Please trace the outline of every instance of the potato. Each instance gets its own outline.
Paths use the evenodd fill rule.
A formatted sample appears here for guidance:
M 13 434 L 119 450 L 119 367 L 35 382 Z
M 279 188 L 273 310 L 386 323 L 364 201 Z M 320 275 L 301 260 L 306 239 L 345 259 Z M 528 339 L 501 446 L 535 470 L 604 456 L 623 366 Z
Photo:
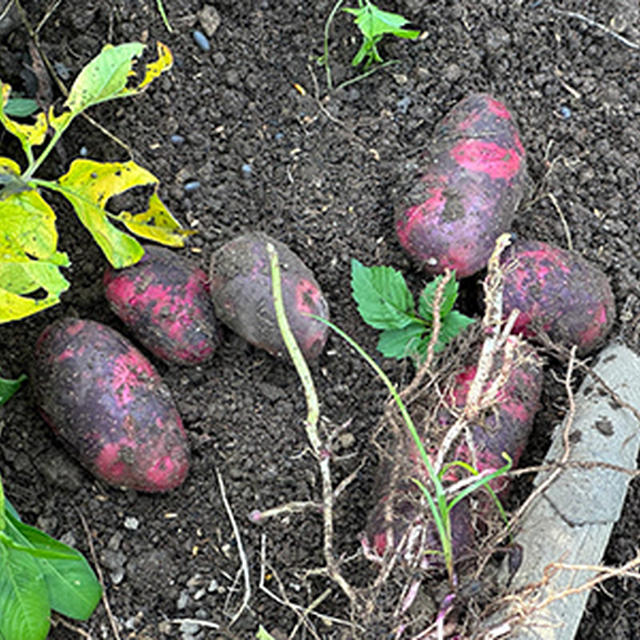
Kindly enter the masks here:
M 200 364 L 209 360 L 219 344 L 219 333 L 213 305 L 208 291 L 206 274 L 200 269 L 192 266 L 179 255 L 168 249 L 155 246 L 145 246 L 145 254 L 138 264 L 119 270 L 108 267 L 103 278 L 106 297 L 112 309 L 130 330 L 137 340 L 156 356 L 166 361 L 187 365 Z
M 36 405 L 57 436 L 61 438 L 80 462 L 99 478 L 110 484 L 148 492 L 167 491 L 183 483 L 189 467 L 188 444 L 181 420 L 168 389 L 147 359 L 123 337 L 112 329 L 94 321 L 66 318 L 49 325 L 40 336 L 36 344 L 30 379 Z
M 442 549 L 429 509 L 411 478 L 418 478 L 427 488 L 432 486 L 417 449 L 407 430 L 397 447 L 394 464 L 399 472 L 399 482 L 391 495 L 388 490 L 390 470 L 383 467 L 380 483 L 382 497 L 370 516 L 362 541 L 366 553 L 382 556 L 389 546 L 408 561 L 418 561 L 423 568 L 443 567 L 441 557 L 424 552 Z M 475 467 L 479 472 L 501 468 L 506 462 L 501 453 L 506 452 L 516 465 L 529 438 L 535 414 L 538 408 L 542 385 L 542 364 L 532 348 L 519 338 L 510 336 L 511 360 L 497 358 L 485 389 L 498 379 L 505 361 L 505 381 L 498 393 L 493 407 L 484 411 L 470 427 L 475 454 Z M 453 551 L 454 560 L 473 552 L 475 533 L 495 510 L 494 503 L 483 490 L 473 494 L 476 507 L 473 511 L 469 499 L 461 500 L 451 512 Z M 437 417 L 438 431 L 447 431 L 455 421 L 457 414 L 465 405 L 471 384 L 477 373 L 477 365 L 473 363 L 468 365 L 454 380 L 451 394 L 446 400 L 448 405 L 440 410 Z M 474 464 L 474 457 L 463 439 L 446 460 Z M 489 483 L 499 497 L 504 498 L 508 489 L 508 480 L 498 476 Z M 468 475 L 455 465 L 445 475 L 443 482 L 447 486 Z M 432 460 L 437 456 L 432 450 Z
M 396 233 L 403 248 L 430 274 L 441 274 L 447 268 L 455 269 L 459 278 L 474 274 L 486 266 L 498 236 L 509 230 L 517 208 L 525 192 L 526 176 L 526 158 L 516 125 L 504 104 L 487 94 L 473 94 L 458 103 L 436 127 L 431 145 L 424 157 L 420 175 L 396 212 Z
M 300 348 L 307 359 L 316 359 L 323 349 L 326 342 L 328 330 L 326 325 L 311 318 L 307 314 L 328 318 L 328 305 L 310 269 L 285 245 L 260 232 L 252 232 L 238 237 L 219 248 L 212 256 L 210 270 L 210 290 L 217 317 L 234 331 L 250 343 L 278 356 L 285 354 L 286 350 L 276 319 L 273 301 L 269 260 L 266 250 L 267 242 L 275 247 L 279 257 L 284 305 L 288 321 Z
M 514 308 L 521 312 L 514 326 L 514 332 L 530 337 L 541 331 L 545 332 L 552 341 L 568 348 L 575 344 L 582 356 L 601 344 L 611 328 L 615 317 L 615 306 L 613 294 L 608 280 L 602 272 L 577 253 L 559 248 L 539 241 L 517 240 L 503 255 L 505 274 L 503 297 L 503 312 L 506 318 Z

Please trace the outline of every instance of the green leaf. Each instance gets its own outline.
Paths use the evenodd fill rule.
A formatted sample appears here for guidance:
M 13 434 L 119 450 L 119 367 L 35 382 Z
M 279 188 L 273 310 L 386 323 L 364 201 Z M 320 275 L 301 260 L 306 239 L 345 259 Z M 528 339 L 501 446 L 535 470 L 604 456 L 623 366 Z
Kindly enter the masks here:
M 416 30 L 408 30 L 401 28 L 410 22 L 401 15 L 381 10 L 376 5 L 367 2 L 363 7 L 357 8 L 343 8 L 344 11 L 355 16 L 355 22 L 365 39 L 370 39 L 387 34 L 410 39 L 414 39 L 418 37 L 420 32 Z
M 50 186 L 64 195 L 72 204 L 81 222 L 89 230 L 111 264 L 118 269 L 134 264 L 141 258 L 144 252 L 137 240 L 112 225 L 109 218 L 121 220 L 133 233 L 173 246 L 184 246 L 184 237 L 193 232 L 183 230 L 154 192 L 149 201 L 149 210 L 136 215 L 126 212 L 116 215 L 108 213 L 105 207 L 110 198 L 135 187 L 150 185 L 157 189 L 158 179 L 152 174 L 132 161 L 124 163 L 100 163 L 90 160 L 78 159 L 72 163 L 67 173 Z
M 6 379 L 0 378 L 0 406 L 6 403 L 16 392 L 27 377 L 23 374 L 17 379 Z M 0 499 L 0 512 L 3 511 L 4 501 Z M 2 492 L 0 487 L 0 497 L 2 499 Z
M 47 128 L 47 119 L 43 112 L 39 113 L 34 123 L 32 124 L 21 123 L 11 119 L 5 107 L 9 101 L 9 96 L 11 92 L 11 86 L 7 84 L 1 83 L 0 88 L 0 122 L 8 131 L 19 139 L 25 153 L 30 156 L 32 147 L 42 144 L 46 138 Z
M 468 326 L 474 322 L 472 319 L 457 311 L 451 311 L 448 315 L 441 319 L 441 324 L 437 342 L 434 347 L 434 353 L 438 354 L 442 352 L 448 344 Z M 419 355 L 418 361 L 423 361 L 426 356 L 429 344 L 432 335 L 430 331 L 420 342 L 416 350 Z
M 132 75 L 133 59 L 139 57 L 144 49 L 144 44 L 137 42 L 131 42 L 115 46 L 107 44 L 98 55 L 84 67 L 74 82 L 64 106 L 75 116 L 89 107 L 113 99 L 134 95 L 145 89 L 153 79 L 171 67 L 172 61 L 171 53 L 165 45 L 158 43 L 159 58 L 155 62 L 147 64 L 144 79 L 135 87 L 127 88 L 127 83 Z
M 262 625 L 260 625 L 256 636 L 256 640 L 275 640 L 275 638 L 269 633 L 266 630 Z
M 427 321 L 431 322 L 433 317 L 433 304 L 436 291 L 444 276 L 440 275 L 426 285 L 419 298 L 418 309 L 419 315 Z M 447 315 L 453 307 L 457 298 L 459 285 L 454 272 L 452 276 L 448 281 L 442 294 L 440 309 L 440 316 L 441 318 Z
M 18 640 L 44 640 L 48 635 L 50 624 L 49 620 L 50 606 L 47 586 L 37 560 L 25 553 L 8 548 L 2 544 L 0 563 L 0 638 Z
M 28 117 L 37 111 L 39 107 L 35 100 L 27 98 L 10 98 L 5 106 L 4 111 L 6 115 L 14 117 Z
M 384 35 L 389 34 L 401 38 L 414 39 L 418 37 L 420 32 L 415 30 L 402 29 L 409 22 L 403 16 L 382 10 L 367 0 L 363 6 L 356 8 L 344 8 L 343 11 L 351 14 L 363 37 L 363 43 L 352 61 L 352 66 L 357 66 L 366 59 L 365 66 L 369 66 L 372 62 L 382 62 L 383 60 L 377 49 L 377 45 L 382 39 Z
M 5 514 L 8 534 L 17 544 L 32 549 L 28 554 L 21 550 L 22 555 L 31 555 L 37 559 L 38 566 L 46 584 L 50 607 L 62 614 L 75 619 L 84 620 L 88 619 L 97 605 L 102 594 L 100 585 L 88 562 L 80 552 L 58 541 L 36 528 L 25 524 L 16 518 L 7 510 Z
M 402 359 L 414 355 L 418 350 L 423 335 L 428 328 L 422 323 L 417 322 L 402 329 L 397 329 L 385 330 L 380 334 L 377 346 L 378 351 L 385 357 L 390 358 Z
M 402 329 L 416 322 L 414 310 L 414 301 L 402 274 L 398 271 L 390 267 L 382 266 L 366 267 L 354 259 L 351 264 L 351 279 L 352 295 L 358 306 L 358 310 L 364 321 L 371 326 L 377 329 Z

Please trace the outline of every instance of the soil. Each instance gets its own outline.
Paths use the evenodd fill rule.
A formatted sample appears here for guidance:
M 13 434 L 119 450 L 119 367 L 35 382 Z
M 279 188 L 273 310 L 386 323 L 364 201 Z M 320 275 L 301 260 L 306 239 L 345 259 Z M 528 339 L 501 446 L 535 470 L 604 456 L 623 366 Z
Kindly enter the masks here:
M 183 225 L 199 230 L 182 252 L 206 269 L 212 251 L 241 232 L 257 228 L 288 244 L 312 268 L 328 299 L 333 320 L 373 354 L 377 335 L 363 324 L 350 297 L 350 259 L 402 269 L 415 292 L 425 278 L 402 252 L 392 228 L 393 211 L 436 123 L 463 95 L 486 90 L 505 100 L 517 118 L 528 154 L 531 189 L 513 228 L 520 235 L 574 248 L 609 275 L 619 314 L 612 336 L 640 351 L 640 225 L 638 218 L 640 148 L 640 29 L 638 4 L 632 0 L 593 1 L 401 0 L 379 3 L 404 15 L 424 34 L 417 42 L 386 38 L 380 48 L 385 57 L 399 62 L 342 88 L 329 91 L 324 70 L 316 64 L 332 2 L 216 0 L 219 23 L 204 52 L 192 34 L 216 26 L 204 19 L 200 0 L 164 0 L 173 33 L 168 33 L 153 0 L 23 2 L 22 6 L 38 33 L 42 49 L 67 85 L 105 42 L 162 41 L 172 49 L 176 64 L 142 96 L 94 107 L 91 116 L 129 146 L 132 157 L 161 179 L 160 195 Z M 358 633 L 339 622 L 310 616 L 306 628 L 291 605 L 305 608 L 322 595 L 317 611 L 348 621 L 348 602 L 326 577 L 307 573 L 323 565 L 321 517 L 313 511 L 289 514 L 255 526 L 247 515 L 288 501 L 318 501 L 321 481 L 304 436 L 305 400 L 294 369 L 224 330 L 223 343 L 209 365 L 189 368 L 153 361 L 173 393 L 189 435 L 193 465 L 184 486 L 165 495 L 146 495 L 108 487 L 83 470 L 55 439 L 34 408 L 27 386 L 0 410 L 0 469 L 6 492 L 24 519 L 92 556 L 80 517 L 86 518 L 120 637 L 140 640 L 254 638 L 260 623 L 277 638 L 351 638 Z M 325 352 L 313 367 L 325 432 L 342 425 L 332 462 L 336 483 L 357 470 L 356 478 L 335 505 L 336 553 L 348 563 L 342 569 L 356 585 L 364 585 L 376 572 L 358 553 L 358 536 L 375 501 L 372 491 L 378 460 L 370 441 L 386 400 L 386 392 L 361 359 L 332 334 Z M 73 285 L 60 305 L 30 318 L 1 326 L 2 377 L 15 377 L 27 370 L 38 333 L 57 317 L 76 315 L 101 321 L 127 333 L 105 304 L 100 282 L 106 260 L 65 203 L 55 198 L 61 246 L 73 263 L 65 273 Z M 592 594 L 577 638 L 638 639 L 640 582 L 614 579 Z M 59 176 L 79 154 L 98 160 L 127 160 L 128 152 L 80 117 L 40 172 L 41 177 Z M 27 31 L 19 26 L 0 40 L 0 76 L 26 92 L 35 90 Z M 618 565 L 634 557 L 640 535 L 640 484 L 635 480 L 603 561 Z M 552 427 L 563 417 L 566 404 L 556 365 L 549 367 L 543 401 L 526 463 L 541 460 Z M 358 74 L 349 64 L 359 45 L 351 17 L 339 12 L 331 28 L 330 57 L 334 87 Z M 74 623 L 82 633 L 55 619 L 51 639 L 115 637 L 102 604 L 87 623 Z M 239 618 L 227 628 L 245 593 L 237 543 L 216 474 L 220 474 L 248 563 L 251 594 Z M 410 366 L 383 360 L 384 368 L 400 387 L 412 377 Z M 463 282 L 463 305 L 472 314 L 479 277 Z M 362 635 L 371 638 L 391 637 L 383 623 Z M 0 134 L 3 153 L 17 153 L 7 134 Z

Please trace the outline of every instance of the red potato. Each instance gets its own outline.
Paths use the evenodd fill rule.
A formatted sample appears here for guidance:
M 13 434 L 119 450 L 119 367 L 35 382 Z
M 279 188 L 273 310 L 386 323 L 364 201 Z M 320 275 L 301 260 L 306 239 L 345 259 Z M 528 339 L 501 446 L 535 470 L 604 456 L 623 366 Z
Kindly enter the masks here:
M 137 264 L 121 270 L 107 268 L 103 279 L 106 297 L 111 307 L 140 343 L 156 356 L 166 361 L 187 365 L 200 364 L 210 359 L 219 344 L 219 334 L 213 306 L 208 290 L 206 274 L 200 269 L 192 266 L 179 255 L 168 249 L 155 246 L 145 246 L 145 256 Z
M 505 318 L 515 309 L 521 311 L 514 326 L 514 332 L 529 337 L 541 330 L 547 334 L 551 340 L 568 348 L 575 344 L 580 354 L 586 354 L 601 344 L 611 328 L 615 317 L 615 306 L 613 294 L 608 279 L 601 271 L 578 254 L 542 242 L 521 240 L 514 243 L 503 255 L 505 274 L 503 297 L 503 311 Z
M 37 340 L 30 379 L 37 407 L 56 435 L 64 441 L 80 462 L 99 478 L 110 484 L 148 492 L 160 492 L 172 489 L 183 483 L 189 467 L 188 444 L 181 420 L 168 389 L 147 359 L 122 336 L 110 328 L 94 321 L 75 319 L 62 319 L 48 326 Z
M 279 258 L 284 306 L 289 324 L 301 350 L 307 359 L 316 359 L 325 347 L 328 331 L 327 325 L 311 318 L 306 313 L 328 318 L 328 305 L 310 269 L 285 245 L 260 232 L 253 232 L 241 236 L 225 244 L 212 255 L 210 270 L 210 289 L 217 317 L 234 331 L 250 343 L 278 356 L 285 354 L 286 350 L 276 319 L 273 301 L 269 259 L 266 250 L 267 243 L 271 243 L 275 248 Z
M 509 229 L 525 190 L 526 178 L 526 158 L 517 127 L 510 113 L 503 103 L 487 94 L 473 94 L 458 103 L 436 127 L 431 145 L 424 159 L 421 176 L 403 201 L 396 215 L 396 232 L 401 245 L 430 274 L 441 274 L 447 268 L 455 269 L 458 277 L 469 276 L 486 267 L 497 238 Z
M 505 366 L 505 381 L 498 391 L 493 408 L 483 412 L 471 427 L 474 454 L 463 440 L 448 459 L 473 464 L 478 472 L 492 471 L 504 466 L 506 462 L 501 453 L 506 452 L 516 466 L 530 434 L 535 414 L 538 408 L 542 385 L 542 363 L 531 347 L 516 337 L 510 337 L 511 360 L 505 356 L 496 364 L 485 388 L 485 394 Z M 404 462 L 401 479 L 394 493 L 384 495 L 372 513 L 361 541 L 366 552 L 375 556 L 382 556 L 389 546 L 407 561 L 417 561 L 424 568 L 442 566 L 441 557 L 424 552 L 442 549 L 428 506 L 424 501 L 419 502 L 421 494 L 410 478 L 419 478 L 428 488 L 431 484 L 417 449 L 407 431 L 406 438 L 398 445 L 397 458 Z M 475 495 L 479 505 L 477 512 L 472 513 L 469 501 L 465 499 L 459 502 L 451 512 L 453 551 L 454 560 L 459 560 L 473 550 L 474 533 L 493 508 L 493 502 L 482 491 Z M 477 366 L 473 364 L 466 367 L 455 379 L 448 405 L 460 411 L 465 405 L 471 384 L 477 373 Z M 504 498 L 508 490 L 508 481 L 503 477 L 496 477 L 489 483 L 499 498 Z M 455 422 L 455 415 L 445 407 L 438 415 L 439 427 L 446 429 Z M 445 486 L 467 476 L 459 467 L 452 467 L 443 480 Z

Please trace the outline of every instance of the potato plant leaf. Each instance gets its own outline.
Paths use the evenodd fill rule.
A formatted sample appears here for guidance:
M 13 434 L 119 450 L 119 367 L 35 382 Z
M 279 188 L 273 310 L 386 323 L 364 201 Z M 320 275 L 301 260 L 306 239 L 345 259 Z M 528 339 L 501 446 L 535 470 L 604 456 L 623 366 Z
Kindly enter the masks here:
M 400 359 L 410 356 L 416 352 L 423 336 L 426 330 L 425 324 L 421 322 L 417 322 L 402 329 L 390 329 L 382 331 L 379 337 L 377 348 L 384 357 Z
M 73 84 L 63 107 L 64 109 L 60 115 L 55 115 L 53 108 L 49 110 L 49 124 L 60 134 L 75 116 L 92 106 L 106 101 L 135 95 L 145 90 L 151 82 L 161 74 L 171 68 L 173 61 L 172 53 L 167 46 L 159 42 L 157 44 L 158 59 L 145 65 L 145 74 L 137 86 L 127 87 L 128 80 L 136 74 L 133 69 L 134 59 L 139 57 L 144 49 L 144 45 L 138 41 L 115 46 L 107 44 L 103 47 L 102 51 L 83 68 Z
M 31 189 L 12 193 L 0 200 L 0 323 L 19 319 L 58 303 L 61 294 L 68 289 L 69 284 L 60 271 L 60 267 L 70 265 L 66 254 L 57 251 L 58 236 L 55 226 L 55 213 L 36 190 Z M 18 164 L 7 158 L 0 158 L 0 174 L 13 175 L 19 171 Z
M 151 238 L 172 246 L 183 246 L 183 238 L 190 232 L 184 231 L 162 203 L 155 192 L 150 199 L 148 211 L 135 215 L 126 212 L 120 215 L 108 213 L 105 207 L 110 198 L 135 187 L 150 185 L 157 187 L 158 179 L 149 172 L 132 161 L 124 163 L 100 163 L 89 160 L 80 159 L 73 162 L 68 172 L 51 186 L 61 192 L 72 204 L 81 222 L 89 230 L 111 264 L 116 268 L 122 268 L 135 263 L 141 258 L 144 252 L 137 240 L 117 228 L 110 222 L 110 218 L 120 220 L 133 232 L 146 238 Z
M 17 391 L 26 379 L 26 375 L 22 374 L 18 379 L 8 379 L 0 378 L 0 406 L 6 403 Z M 0 489 L 0 513 L 4 513 L 4 497 L 2 492 Z M 2 525 L 4 521 L 0 522 L 0 531 L 3 527 Z
M 50 626 L 50 606 L 47 586 L 37 560 L 28 554 L 10 548 L 0 543 L 0 612 L 0 637 L 15 640 L 43 640 L 47 637 Z
M 82 554 L 36 528 L 23 523 L 7 510 L 5 515 L 8 535 L 21 546 L 31 550 L 27 553 L 36 558 L 47 587 L 50 608 L 66 616 L 80 620 L 87 620 L 95 609 L 102 595 L 102 589 L 93 571 Z
M 1 87 L 0 108 L 0 122 L 7 131 L 18 138 L 26 154 L 29 156 L 32 147 L 42 144 L 45 140 L 48 126 L 45 114 L 41 112 L 37 116 L 34 124 L 21 123 L 11 119 L 5 110 L 5 106 L 8 102 L 11 91 L 10 85 L 2 83 Z
M 351 284 L 353 297 L 357 303 L 359 312 L 365 322 L 376 329 L 402 329 L 415 322 L 414 301 L 402 274 L 393 268 L 385 266 L 366 267 L 354 259 L 351 264 Z
M 184 243 L 184 237 L 197 233 L 193 230 L 184 230 L 167 209 L 160 199 L 155 190 L 149 198 L 148 209 L 144 212 L 137 214 L 132 214 L 128 212 L 119 213 L 118 219 L 132 232 L 141 237 L 174 247 L 182 247 Z

